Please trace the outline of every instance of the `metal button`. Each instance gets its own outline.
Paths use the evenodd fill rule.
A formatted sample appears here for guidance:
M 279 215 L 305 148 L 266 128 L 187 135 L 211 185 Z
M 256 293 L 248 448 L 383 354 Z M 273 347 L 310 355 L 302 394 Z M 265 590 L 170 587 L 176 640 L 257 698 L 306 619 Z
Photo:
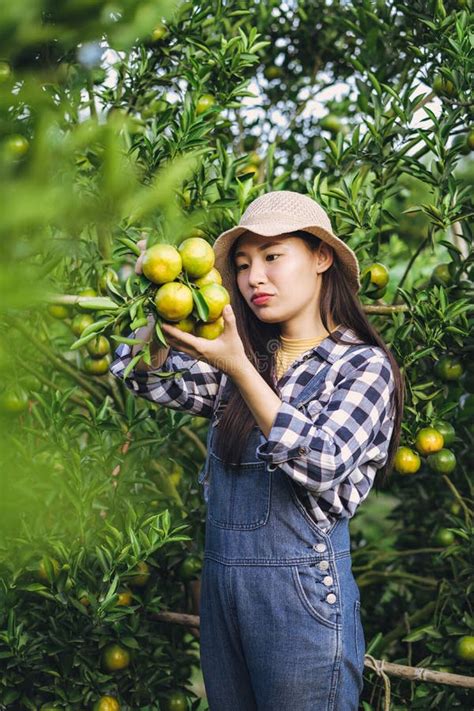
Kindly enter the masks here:
M 326 601 L 330 604 L 334 604 L 336 600 L 336 595 L 333 593 L 329 593 L 326 598 Z
M 322 570 L 323 571 L 328 569 L 329 567 L 329 562 L 326 560 L 322 560 L 324 561 L 319 562 L 318 566 L 320 570 Z
M 313 549 L 318 552 L 325 552 L 327 549 L 326 545 L 323 543 L 313 544 Z
M 299 447 L 298 452 L 301 455 L 306 454 L 308 450 L 308 448 L 306 447 Z
M 274 471 L 277 467 L 277 465 L 273 465 L 269 464 L 268 466 L 268 470 L 270 471 Z
M 330 576 L 325 576 L 323 580 L 323 582 L 325 586 L 329 586 L 332 585 L 333 581 L 333 578 Z

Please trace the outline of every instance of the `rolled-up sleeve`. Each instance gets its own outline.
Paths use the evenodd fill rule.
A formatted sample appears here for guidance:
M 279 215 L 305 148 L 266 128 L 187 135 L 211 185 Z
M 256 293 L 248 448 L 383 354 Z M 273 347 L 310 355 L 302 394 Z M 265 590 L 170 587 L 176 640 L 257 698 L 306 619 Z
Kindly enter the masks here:
M 313 417 L 309 416 L 310 405 L 298 407 L 284 401 L 277 414 L 267 440 L 257 448 L 257 457 L 268 462 L 271 469 L 278 467 L 299 484 L 313 492 L 323 492 L 338 484 L 362 464 L 373 459 L 377 461 L 384 458 L 389 444 L 386 440 L 387 422 L 392 416 L 392 396 L 394 385 L 392 369 L 388 359 L 375 356 L 340 380 L 325 406 Z
M 171 348 L 163 365 L 158 370 L 140 371 L 132 369 L 124 379 L 123 375 L 131 359 L 131 346 L 122 343 L 115 351 L 115 359 L 110 366 L 110 372 L 122 382 L 134 395 L 142 397 L 156 403 L 176 410 L 188 412 L 202 417 L 211 418 L 213 413 L 215 400 L 222 375 L 221 371 L 202 361 L 195 359 L 184 353 Z

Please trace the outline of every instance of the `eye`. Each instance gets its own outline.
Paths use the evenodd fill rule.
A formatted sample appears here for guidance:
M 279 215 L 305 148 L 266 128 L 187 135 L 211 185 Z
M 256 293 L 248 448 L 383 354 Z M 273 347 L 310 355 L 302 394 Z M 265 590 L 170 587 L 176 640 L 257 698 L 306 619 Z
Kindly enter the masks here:
M 270 257 L 278 257 L 282 255 L 278 254 L 274 253 L 275 254 L 270 254 L 266 256 L 266 260 L 267 259 Z M 248 265 L 243 264 L 241 265 L 236 266 L 236 270 L 239 271 L 243 270 L 242 269 L 242 267 L 246 267 Z

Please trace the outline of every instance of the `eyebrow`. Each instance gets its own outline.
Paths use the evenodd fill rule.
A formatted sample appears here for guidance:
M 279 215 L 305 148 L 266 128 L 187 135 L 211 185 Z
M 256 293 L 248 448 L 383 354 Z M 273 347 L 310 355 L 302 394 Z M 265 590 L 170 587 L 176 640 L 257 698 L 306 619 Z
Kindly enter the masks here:
M 258 251 L 262 251 L 271 246 L 277 245 L 281 245 L 281 241 L 269 241 L 257 247 Z M 234 254 L 235 259 L 239 256 L 246 256 L 247 252 L 240 250 Z

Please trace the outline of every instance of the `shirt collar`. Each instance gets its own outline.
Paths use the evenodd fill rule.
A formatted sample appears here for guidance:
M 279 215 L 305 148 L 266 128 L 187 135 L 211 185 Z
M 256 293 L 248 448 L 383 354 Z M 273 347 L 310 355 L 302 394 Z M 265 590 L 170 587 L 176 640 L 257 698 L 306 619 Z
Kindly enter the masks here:
M 316 355 L 325 360 L 331 363 L 335 362 L 339 358 L 346 353 L 352 344 L 361 344 L 364 342 L 359 340 L 355 332 L 350 327 L 341 326 L 333 332 L 333 335 L 346 341 L 350 341 L 351 345 L 343 344 L 336 344 L 329 336 L 311 350 L 309 355 Z

